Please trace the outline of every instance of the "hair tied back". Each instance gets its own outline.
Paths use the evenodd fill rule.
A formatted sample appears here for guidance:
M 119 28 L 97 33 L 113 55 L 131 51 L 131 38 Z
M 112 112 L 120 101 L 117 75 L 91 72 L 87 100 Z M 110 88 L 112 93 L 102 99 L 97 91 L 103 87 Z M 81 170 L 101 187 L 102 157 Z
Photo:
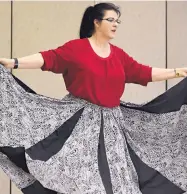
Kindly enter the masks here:
M 89 21 L 92 21 L 93 17 L 94 7 L 93 6 L 89 6 L 87 10 L 88 11 Z

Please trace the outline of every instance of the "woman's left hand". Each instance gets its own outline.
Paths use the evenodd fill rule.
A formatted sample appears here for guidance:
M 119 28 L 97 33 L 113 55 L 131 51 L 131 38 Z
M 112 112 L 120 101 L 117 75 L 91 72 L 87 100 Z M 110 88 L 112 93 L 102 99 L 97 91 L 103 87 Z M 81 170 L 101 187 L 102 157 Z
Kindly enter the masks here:
M 187 77 L 187 68 L 177 68 L 175 69 L 176 71 L 176 77 Z

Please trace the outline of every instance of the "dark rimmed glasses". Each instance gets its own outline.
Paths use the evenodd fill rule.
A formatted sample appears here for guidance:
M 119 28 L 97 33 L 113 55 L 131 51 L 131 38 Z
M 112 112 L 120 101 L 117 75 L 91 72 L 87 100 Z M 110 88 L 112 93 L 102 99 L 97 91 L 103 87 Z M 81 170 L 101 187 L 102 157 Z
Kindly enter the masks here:
M 116 23 L 121 24 L 121 20 L 112 18 L 104 18 L 99 20 L 105 20 L 111 23 L 113 23 L 118 22 Z

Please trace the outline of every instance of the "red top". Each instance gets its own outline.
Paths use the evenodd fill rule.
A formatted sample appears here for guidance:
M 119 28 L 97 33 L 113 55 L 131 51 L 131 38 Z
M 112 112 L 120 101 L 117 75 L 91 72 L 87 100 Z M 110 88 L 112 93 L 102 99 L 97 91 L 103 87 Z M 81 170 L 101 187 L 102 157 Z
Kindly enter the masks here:
M 151 72 L 152 68 L 148 66 L 140 64 L 131 57 L 121 49 L 111 44 L 110 43 L 111 51 L 110 56 L 103 58 L 97 55 L 92 48 L 88 39 L 86 38 L 84 39 L 80 39 L 72 40 L 59 47 L 55 49 L 40 52 L 44 59 L 44 64 L 41 69 L 44 71 L 51 71 L 55 73 L 59 73 L 63 74 L 64 79 L 67 90 L 73 95 L 80 98 L 84 99 L 92 103 L 102 106 L 108 107 L 112 107 L 119 106 L 121 97 L 124 91 L 125 83 L 134 83 L 146 86 L 148 82 L 150 82 L 152 78 Z

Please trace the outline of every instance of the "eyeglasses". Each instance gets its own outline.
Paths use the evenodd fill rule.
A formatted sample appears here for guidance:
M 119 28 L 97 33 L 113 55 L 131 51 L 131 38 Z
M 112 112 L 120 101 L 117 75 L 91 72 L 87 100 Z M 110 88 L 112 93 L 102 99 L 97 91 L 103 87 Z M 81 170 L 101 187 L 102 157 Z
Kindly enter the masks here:
M 116 23 L 121 24 L 121 20 L 117 19 L 116 20 L 113 18 L 105 18 L 100 20 L 105 20 L 111 23 L 113 23 L 118 22 Z

